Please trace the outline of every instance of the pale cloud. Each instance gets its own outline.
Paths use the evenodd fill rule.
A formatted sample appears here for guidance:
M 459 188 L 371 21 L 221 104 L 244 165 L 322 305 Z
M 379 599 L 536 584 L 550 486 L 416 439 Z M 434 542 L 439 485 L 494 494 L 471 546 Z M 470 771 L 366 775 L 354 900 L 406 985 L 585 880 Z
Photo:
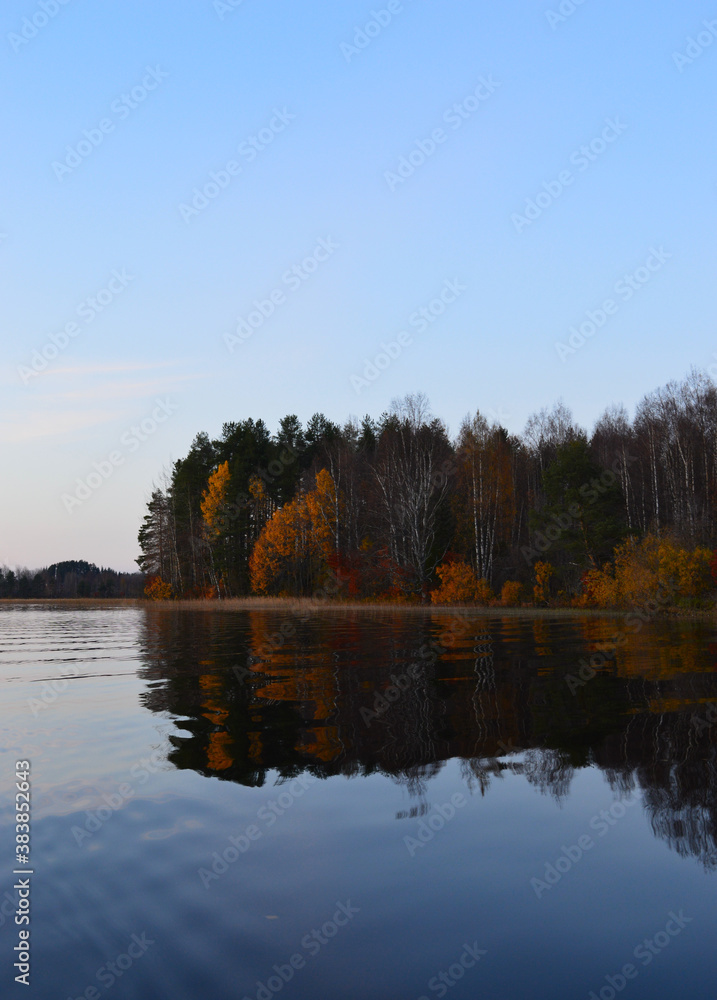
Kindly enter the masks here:
M 133 372 L 147 372 L 176 367 L 183 363 L 177 360 L 150 363 L 129 361 L 101 362 L 83 364 L 50 366 L 45 370 L 29 377 L 26 385 L 19 377 L 17 367 L 4 363 L 0 365 L 0 383 L 23 390 L 45 384 L 54 379 L 69 379 L 81 377 L 111 375 Z
M 116 412 L 95 410 L 87 411 L 28 410 L 7 412 L 3 415 L 5 419 L 0 420 L 0 443 L 14 443 L 58 436 L 82 430 L 112 421 L 117 416 Z
M 71 435 L 114 421 L 136 419 L 138 403 L 176 392 L 185 383 L 204 377 L 200 374 L 181 374 L 177 371 L 166 371 L 180 362 L 145 363 L 116 362 L 104 364 L 91 364 L 52 370 L 32 381 L 26 389 L 15 386 L 11 393 L 4 392 L 4 405 L 0 410 L 0 442 L 12 443 Z M 154 377 L 136 377 L 144 373 L 153 373 Z
M 150 371 L 163 368 L 174 367 L 181 362 L 173 361 L 151 363 L 131 362 L 123 362 L 79 365 L 49 369 L 42 375 L 46 378 L 63 375 L 65 376 L 113 374 L 125 372 Z
M 0 442 L 13 443 L 72 435 L 114 421 L 130 421 L 136 419 L 143 400 L 152 400 L 178 391 L 188 382 L 207 377 L 201 374 L 181 374 L 176 368 L 180 361 L 146 363 L 130 361 L 111 362 L 71 366 L 49 370 L 31 381 L 27 387 L 13 386 L 9 392 L 4 391 L 0 413 Z
M 102 400 L 141 399 L 152 397 L 160 393 L 166 393 L 184 382 L 196 379 L 201 376 L 180 375 L 158 379 L 130 382 L 114 381 L 99 383 L 88 388 L 43 395 L 41 398 L 49 402 L 66 400 L 71 401 L 102 399 Z

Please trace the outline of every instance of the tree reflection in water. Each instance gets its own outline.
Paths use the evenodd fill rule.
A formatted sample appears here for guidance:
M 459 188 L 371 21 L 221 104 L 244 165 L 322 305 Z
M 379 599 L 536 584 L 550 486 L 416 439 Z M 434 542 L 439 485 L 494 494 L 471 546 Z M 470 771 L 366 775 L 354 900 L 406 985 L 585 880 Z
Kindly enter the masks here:
M 304 620 L 268 611 L 222 613 L 154 606 L 146 609 L 141 641 L 148 687 L 143 697 L 146 707 L 177 719 L 169 760 L 177 767 L 252 786 L 307 771 L 319 777 L 383 774 L 405 787 L 420 813 L 431 782 L 449 759 L 460 758 L 462 775 L 471 792 L 489 793 L 492 783 L 508 774 L 522 776 L 538 791 L 561 801 L 568 797 L 576 769 L 599 768 L 616 797 L 639 792 L 654 834 L 682 856 L 698 858 L 708 869 L 717 866 L 717 779 L 714 714 L 717 695 L 713 634 L 708 622 L 659 622 L 630 635 L 592 679 L 572 693 L 565 675 L 576 676 L 580 661 L 605 648 L 624 623 L 606 618 L 480 618 L 456 621 L 447 613 L 325 612 Z M 279 643 L 275 638 L 289 617 L 293 626 Z

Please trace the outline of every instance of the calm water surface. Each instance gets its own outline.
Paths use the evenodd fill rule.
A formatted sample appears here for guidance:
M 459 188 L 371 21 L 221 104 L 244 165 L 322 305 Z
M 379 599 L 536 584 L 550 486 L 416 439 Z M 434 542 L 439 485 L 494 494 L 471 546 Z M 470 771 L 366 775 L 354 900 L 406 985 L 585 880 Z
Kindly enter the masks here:
M 717 707 L 717 634 L 707 622 L 650 623 L 638 630 L 611 619 L 480 617 L 465 620 L 452 614 L 325 613 L 310 617 L 259 611 L 221 613 L 154 607 L 1 606 L 0 610 L 1 772 L 0 776 L 1 996 L 129 999 L 417 1000 L 422 997 L 558 1000 L 630 998 L 713 1000 L 717 994 L 716 903 Z M 32 771 L 31 989 L 14 983 L 14 773 L 16 760 L 28 759 Z

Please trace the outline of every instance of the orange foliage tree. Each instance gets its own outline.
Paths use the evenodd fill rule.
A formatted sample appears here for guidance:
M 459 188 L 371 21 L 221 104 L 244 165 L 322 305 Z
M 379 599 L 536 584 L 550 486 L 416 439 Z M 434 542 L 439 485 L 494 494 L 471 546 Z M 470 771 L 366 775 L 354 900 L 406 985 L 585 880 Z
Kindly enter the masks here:
M 278 510 L 264 526 L 254 546 L 249 562 L 252 590 L 257 593 L 288 592 L 299 594 L 308 592 L 326 570 L 336 546 L 336 519 L 340 517 L 342 500 L 331 476 L 325 469 L 316 476 L 316 489 L 300 496 Z
M 315 552 L 311 532 L 311 523 L 304 496 L 300 496 L 278 510 L 263 528 L 254 546 L 249 561 L 250 574 L 252 590 L 256 593 L 269 593 L 290 588 L 299 593 L 303 590 L 307 575 L 307 566 Z

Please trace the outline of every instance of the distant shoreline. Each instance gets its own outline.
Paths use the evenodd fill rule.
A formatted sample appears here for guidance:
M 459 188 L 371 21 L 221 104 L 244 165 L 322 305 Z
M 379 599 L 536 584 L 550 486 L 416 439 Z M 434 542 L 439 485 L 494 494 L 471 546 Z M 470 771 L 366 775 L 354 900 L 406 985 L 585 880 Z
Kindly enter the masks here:
M 120 604 L 124 605 L 131 604 L 139 606 L 150 604 L 146 599 L 135 597 L 89 598 L 85 597 L 79 598 L 48 597 L 42 598 L 34 597 L 28 598 L 0 598 L 0 608 L 6 605 L 59 605 L 66 606 L 70 605 L 89 606 L 115 605 Z

